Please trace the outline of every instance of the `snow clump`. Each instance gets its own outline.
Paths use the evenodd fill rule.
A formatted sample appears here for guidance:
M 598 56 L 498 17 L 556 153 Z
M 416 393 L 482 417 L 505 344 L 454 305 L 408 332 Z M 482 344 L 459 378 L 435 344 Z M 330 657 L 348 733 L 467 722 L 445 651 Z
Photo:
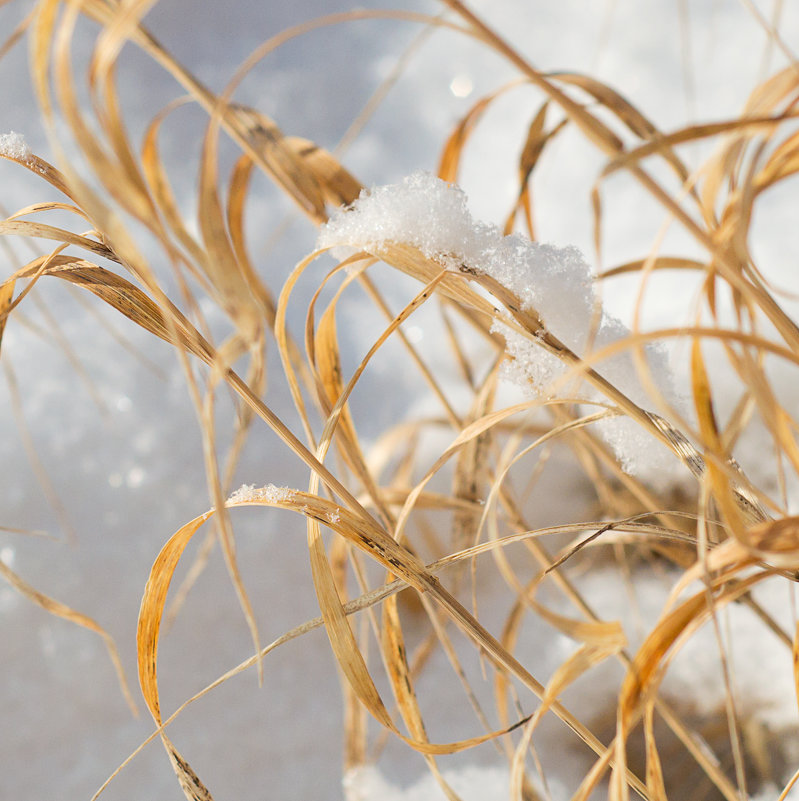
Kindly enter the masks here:
M 292 493 L 291 489 L 287 487 L 278 487 L 272 484 L 257 488 L 253 485 L 244 484 L 229 496 L 228 502 L 232 504 L 260 501 L 270 503 L 276 503 L 289 500 Z
M 31 155 L 30 149 L 22 135 L 16 132 L 12 131 L 5 134 L 0 134 L 0 156 L 7 157 L 19 161 L 27 161 Z
M 360 250 L 379 251 L 385 243 L 407 243 L 417 248 L 424 256 L 457 271 L 462 265 L 476 272 L 491 275 L 520 298 L 525 308 L 534 308 L 546 314 L 545 320 L 551 331 L 572 348 L 584 344 L 572 336 L 576 320 L 590 321 L 593 300 L 590 272 L 576 247 L 561 248 L 535 242 L 519 235 L 503 236 L 498 227 L 473 220 L 468 210 L 466 195 L 461 189 L 426 173 L 416 172 L 399 184 L 377 187 L 361 194 L 350 209 L 338 213 L 320 230 L 317 248 L 353 247 Z
M 578 248 L 535 242 L 519 234 L 504 235 L 498 227 L 473 220 L 464 191 L 427 173 L 417 172 L 397 184 L 378 187 L 362 194 L 351 207 L 334 215 L 321 230 L 316 246 L 321 249 L 346 247 L 378 254 L 387 243 L 405 243 L 417 248 L 424 256 L 454 270 L 466 269 L 492 277 L 520 299 L 523 310 L 536 312 L 551 333 L 578 355 L 586 356 L 589 345 L 596 351 L 625 339 L 631 332 L 618 320 L 598 308 L 589 267 Z M 507 344 L 506 378 L 540 395 L 552 394 L 551 383 L 567 371 L 563 364 L 538 344 L 514 329 L 509 318 L 495 321 L 491 330 L 503 334 Z M 600 422 L 599 428 L 627 472 L 644 473 L 665 465 L 655 464 L 671 457 L 668 450 L 628 419 L 619 417 Z M 624 350 L 593 365 L 597 371 L 639 405 L 647 406 L 648 396 L 641 384 L 631 351 Z M 655 386 L 669 404 L 679 405 L 665 351 L 649 343 L 642 350 Z M 581 397 L 594 402 L 604 399 L 596 391 L 583 388 Z

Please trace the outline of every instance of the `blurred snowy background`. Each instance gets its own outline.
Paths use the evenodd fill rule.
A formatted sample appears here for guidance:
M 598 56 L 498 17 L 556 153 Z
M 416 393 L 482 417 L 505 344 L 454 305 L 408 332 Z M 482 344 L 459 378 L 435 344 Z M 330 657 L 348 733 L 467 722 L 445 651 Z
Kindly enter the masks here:
M 129 679 L 135 684 L 135 629 L 139 603 L 150 566 L 163 543 L 178 527 L 208 507 L 198 424 L 171 348 L 52 281 L 42 283 L 4 334 L 0 392 L 0 526 L 37 534 L 0 530 L 0 557 L 35 587 L 95 618 L 116 639 Z M 615 87 L 665 131 L 695 121 L 735 117 L 752 87 L 786 59 L 769 44 L 754 8 L 770 20 L 780 2 L 584 0 L 482 0 L 471 5 L 540 69 L 585 72 Z M 8 587 L 0 585 L 0 700 L 4 713 L 0 744 L 0 794 L 5 798 L 89 799 L 114 768 L 152 731 L 143 703 L 139 720 L 131 717 L 100 639 L 36 608 Z M 173 737 L 216 798 L 308 798 L 330 801 L 341 798 L 341 694 L 325 634 L 317 631 L 275 651 L 264 663 L 268 689 L 260 690 L 252 670 L 234 679 L 191 708 L 175 723 Z M 368 20 L 323 28 L 288 43 L 261 62 L 235 96 L 274 118 L 285 132 L 307 137 L 332 151 L 381 82 L 389 77 L 422 30 L 418 24 L 394 20 Z M 435 170 L 444 138 L 475 100 L 516 75 L 484 48 L 441 30 L 418 42 L 384 101 L 340 158 L 365 185 L 391 183 L 418 169 Z M 348 6 L 329 0 L 212 3 L 205 0 L 162 0 L 144 22 L 171 53 L 214 90 L 221 90 L 242 61 L 260 42 L 290 26 Z M 216 554 L 161 648 L 162 707 L 167 711 L 250 654 L 251 642 L 222 561 Z M 265 643 L 316 614 L 302 522 L 279 512 L 247 510 L 236 513 L 241 564 Z M 474 217 L 499 224 L 514 198 L 516 154 L 539 98 L 524 88 L 498 102 L 470 145 L 462 178 Z M 580 246 L 595 270 L 588 192 L 602 161 L 571 132 L 554 146 L 571 151 L 537 176 L 537 192 L 548 201 L 535 209 L 541 240 Z M 297 261 L 314 247 L 315 231 L 266 180 L 255 182 L 248 219 L 252 257 L 272 286 L 279 286 Z M 615 208 L 606 233 L 605 267 L 646 254 L 665 219 L 627 178 L 611 181 Z M 32 97 L 24 41 L 0 61 L 0 132 L 21 131 L 34 153 L 53 157 Z M 181 92 L 173 80 L 131 47 L 121 57 L 119 77 L 123 109 L 134 143 L 157 110 Z M 187 214 L 192 215 L 204 112 L 187 106 L 166 125 L 161 139 Z M 159 744 L 151 744 L 102 795 L 105 799 L 178 798 L 182 795 Z M 305 485 L 307 475 L 270 434 L 257 425 L 238 470 L 236 483 Z M 752 246 L 775 277 L 796 263 L 795 204 L 782 202 L 756 222 Z M 409 788 L 407 799 L 439 798 L 418 757 L 397 756 L 394 776 L 368 776 L 360 789 L 376 799 L 392 798 L 386 783 Z M 8 213 L 55 194 L 10 163 L 0 161 L 0 201 Z M 464 796 L 497 800 L 507 793 L 504 776 L 478 770 L 482 757 L 475 752 Z M 645 307 L 650 325 L 680 322 L 688 291 L 681 285 L 678 293 L 661 292 Z M 606 302 L 613 313 L 628 320 L 637 284 L 617 282 Z M 19 0 L 0 6 L 0 31 L 10 32 L 33 4 Z M 532 669 L 545 674 L 563 658 L 556 645 L 531 650 Z M 392 390 L 372 431 L 401 416 L 408 400 Z M 799 6 L 785 3 L 779 27 L 799 47 Z M 295 425 L 285 386 L 273 382 L 267 401 Z M 75 63 L 86 60 L 95 30 L 86 24 L 76 38 Z M 44 487 L 27 449 L 28 438 L 47 474 Z M 420 0 L 401 7 L 436 14 L 441 6 Z M 669 251 L 693 256 L 692 245 L 676 236 Z M 562 500 L 554 495 L 541 520 L 556 518 Z M 446 719 L 449 694 L 441 691 L 435 717 Z M 607 614 L 622 613 L 625 599 L 607 598 Z M 789 674 L 773 693 L 791 699 Z M 565 753 L 562 779 L 569 782 L 573 756 Z M 32 258 L 23 245 L 13 244 L 18 258 Z M 2 269 L 3 278 L 16 266 L 10 255 Z M 107 334 L 111 324 L 130 349 Z M 366 9 L 395 7 L 367 0 Z M 369 385 L 380 392 L 379 372 Z

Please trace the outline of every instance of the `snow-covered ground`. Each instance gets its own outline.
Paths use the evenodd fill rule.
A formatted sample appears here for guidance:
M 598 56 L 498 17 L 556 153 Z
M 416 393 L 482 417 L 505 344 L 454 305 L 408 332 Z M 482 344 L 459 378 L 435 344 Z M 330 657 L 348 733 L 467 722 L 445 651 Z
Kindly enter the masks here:
M 135 622 L 148 571 L 163 542 L 180 526 L 209 507 L 199 426 L 172 349 L 60 285 L 42 281 L 3 336 L 0 390 L 0 528 L 0 557 L 34 587 L 96 619 L 116 640 L 128 677 L 135 686 Z M 541 70 L 586 72 L 614 86 L 664 130 L 700 120 L 732 118 L 740 111 L 751 88 L 786 57 L 766 49 L 766 36 L 749 4 L 735 0 L 690 4 L 674 0 L 612 2 L 484 0 L 471 5 Z M 3 647 L 0 651 L 0 701 L 5 715 L 0 740 L 1 797 L 87 799 L 153 729 L 143 704 L 132 719 L 100 637 L 47 614 L 0 583 Z M 239 797 L 342 799 L 340 689 L 326 636 L 319 629 L 274 651 L 265 661 L 265 690 L 251 669 L 199 701 L 175 722 L 172 736 L 218 801 Z M 270 54 L 245 81 L 236 97 L 273 117 L 284 130 L 333 149 L 373 92 L 391 72 L 422 27 L 400 20 L 365 20 L 315 30 Z M 340 158 L 365 185 L 391 184 L 420 169 L 434 172 L 445 136 L 476 99 L 516 76 L 497 56 L 451 32 L 436 32 L 420 43 L 384 101 Z M 205 0 L 161 0 L 145 21 L 165 47 L 212 88 L 220 91 L 246 56 L 263 40 L 291 25 L 349 7 L 331 0 L 212 3 Z M 161 706 L 168 711 L 251 653 L 249 634 L 221 558 L 217 552 L 160 649 Z M 302 522 L 285 512 L 236 510 L 238 555 L 265 643 L 317 614 Z M 500 225 L 515 195 L 516 152 L 541 98 L 521 87 L 497 102 L 470 144 L 461 181 L 474 219 Z M 589 193 L 602 161 L 569 133 L 553 147 L 573 151 L 544 165 L 537 179 L 539 238 L 560 247 L 574 244 L 595 271 Z M 298 260 L 313 249 L 317 233 L 266 180 L 255 180 L 248 222 L 253 260 L 272 286 L 279 286 Z M 665 218 L 628 179 L 615 176 L 603 268 L 646 255 Z M 53 157 L 27 78 L 27 53 L 22 42 L 0 62 L 0 133 L 19 131 L 36 154 Z M 120 96 L 135 142 L 161 106 L 181 91 L 175 82 L 132 50 L 122 56 L 119 72 Z M 796 206 L 783 200 L 755 223 L 752 245 L 761 265 L 795 291 L 789 270 L 799 253 L 791 221 Z M 237 471 L 237 482 L 305 486 L 308 474 L 272 435 L 256 426 Z M 163 145 L 187 214 L 194 212 L 195 172 L 204 124 L 200 111 L 186 109 L 164 128 Z M 181 797 L 172 769 L 157 741 L 146 748 L 106 789 L 103 798 Z M 390 779 L 370 771 L 349 780 L 351 798 L 394 799 L 394 780 L 413 800 L 439 798 L 421 759 L 398 756 Z M 0 202 L 9 213 L 55 194 L 11 163 L 0 159 Z M 481 753 L 454 784 L 467 798 L 506 798 L 507 778 Z M 690 290 L 666 283 L 644 307 L 650 325 L 673 324 L 690 309 Z M 384 375 L 388 392 L 371 435 L 402 414 L 409 401 L 396 392 L 396 376 Z M 618 282 L 605 307 L 628 324 L 637 284 Z M 779 25 L 789 47 L 799 47 L 799 6 L 785 3 Z M 277 380 L 269 388 L 270 405 L 296 427 L 288 390 Z M 756 705 L 790 702 L 790 673 L 779 675 Z M 532 647 L 528 666 L 546 675 L 565 655 L 556 642 L 554 655 Z M 10 31 L 33 4 L 17 0 L 0 7 L 0 31 Z M 553 798 L 575 782 L 567 755 L 561 771 L 551 771 Z M 749 469 L 767 483 L 768 461 L 755 451 Z M 29 436 L 48 478 L 43 484 L 25 446 Z M 443 10 L 436 2 L 408 2 L 401 7 L 435 14 Z M 556 519 L 562 500 L 554 495 L 541 521 Z M 656 610 L 669 589 L 666 580 L 648 602 Z M 690 256 L 693 246 L 677 234 L 672 247 Z M 607 598 L 607 615 L 625 611 L 619 598 Z M 87 49 L 93 32 L 89 25 L 76 40 Z M 13 242 L 16 259 L 30 259 L 24 245 Z M 781 709 L 773 725 L 787 725 L 793 719 Z M 4 257 L 2 279 L 18 265 Z M 387 3 L 368 1 L 361 8 L 394 8 Z M 437 707 L 446 727 L 445 692 Z M 756 6 L 770 20 L 772 3 Z M 131 349 L 107 333 L 110 324 Z M 20 419 L 15 412 L 17 395 L 24 401 Z M 273 346 L 269 365 L 280 369 Z M 380 392 L 379 371 L 369 385 Z M 76 46 L 76 63 L 88 56 Z

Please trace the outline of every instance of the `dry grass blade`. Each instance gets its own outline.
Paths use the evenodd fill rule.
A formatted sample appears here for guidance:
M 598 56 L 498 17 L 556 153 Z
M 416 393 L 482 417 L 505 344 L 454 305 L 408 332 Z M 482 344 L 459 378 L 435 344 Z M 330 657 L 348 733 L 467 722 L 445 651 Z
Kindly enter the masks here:
M 132 283 L 110 271 L 86 261 L 66 256 L 54 256 L 35 260 L 14 274 L 11 280 L 52 275 L 89 290 L 93 294 L 140 326 L 167 342 L 180 345 L 209 364 L 213 359 L 213 350 L 207 342 L 175 307 L 169 309 L 175 320 L 168 320 L 159 306 Z
M 145 589 L 140 610 L 137 635 L 138 671 L 143 697 L 156 723 L 160 725 L 162 721 L 157 679 L 157 661 L 159 633 L 167 594 L 172 577 L 182 554 L 192 537 L 205 521 L 211 516 L 213 512 L 207 512 L 184 526 L 173 536 L 161 551 L 152 568 Z
M 213 797 L 188 763 L 171 743 L 165 734 L 161 735 L 181 787 L 188 801 L 213 801 Z
M 176 239 L 189 257 L 187 264 L 197 278 L 204 276 L 207 256 L 193 236 L 189 233 L 179 210 L 167 173 L 160 155 L 158 140 L 160 129 L 167 115 L 176 108 L 188 101 L 184 99 L 176 101 L 154 117 L 147 130 L 142 143 L 141 153 L 143 174 L 161 215 Z
M 333 155 L 310 140 L 294 136 L 289 136 L 284 138 L 286 146 L 300 159 L 304 169 L 310 173 L 319 185 L 325 202 L 334 207 L 347 206 L 357 199 L 363 189 L 362 184 L 351 174 L 344 167 Z
M 616 653 L 626 646 L 626 637 L 620 621 L 610 621 L 576 620 L 557 613 L 547 608 L 530 597 L 526 597 L 525 602 L 544 620 L 568 637 L 587 646 L 604 649 L 611 653 Z
M 603 178 L 623 169 L 627 169 L 654 154 L 673 153 L 673 147 L 738 131 L 752 135 L 761 131 L 768 133 L 777 130 L 780 124 L 795 117 L 795 114 L 780 114 L 782 115 L 727 120 L 720 122 L 690 126 L 668 134 L 659 134 L 653 140 L 622 153 L 610 160 L 602 172 Z M 710 200 L 714 193 L 702 191 L 702 205 L 708 210 Z M 690 183 L 688 174 L 680 176 L 683 181 Z M 718 192 L 718 184 L 715 182 L 706 186 L 714 186 Z
M 193 536 L 203 523 L 212 515 L 211 511 L 182 527 L 169 541 L 161 551 L 152 568 L 146 585 L 139 615 L 137 634 L 138 673 L 140 685 L 145 702 L 156 724 L 160 727 L 162 723 L 157 674 L 157 661 L 159 634 L 168 590 L 175 570 L 183 552 Z M 162 729 L 160 735 L 185 795 L 191 801 L 211 801 L 211 795 L 169 739 Z
M 397 730 L 370 675 L 357 642 L 344 612 L 330 568 L 321 538 L 319 526 L 316 521 L 308 519 L 308 540 L 314 584 L 329 640 L 338 664 L 355 694 L 370 713 L 382 726 L 397 734 Z
M 86 237 L 77 235 L 66 230 L 45 224 L 18 220 L 6 220 L 0 222 L 0 235 L 16 235 L 47 239 L 68 244 L 74 244 L 107 259 L 118 261 L 113 252 L 107 246 Z
M 203 149 L 200 178 L 198 220 L 207 257 L 204 262 L 204 266 L 221 306 L 236 325 L 238 334 L 244 342 L 258 341 L 259 331 L 262 327 L 262 314 L 252 289 L 253 275 L 249 274 L 239 261 L 235 250 L 230 241 L 225 217 L 217 189 L 218 179 L 217 170 L 218 128 L 212 123 L 208 129 Z
M 134 716 L 138 716 L 138 710 L 131 694 L 115 643 L 109 634 L 91 618 L 40 592 L 26 582 L 0 559 L 0 575 L 22 595 L 49 613 L 94 632 L 102 638 L 117 675 L 121 690 L 128 705 Z
M 466 443 L 458 454 L 453 477 L 452 488 L 452 498 L 470 502 L 477 502 L 483 497 L 488 474 L 487 456 L 491 443 L 491 431 L 487 430 Z M 456 513 L 453 520 L 451 541 L 453 546 L 459 549 L 466 547 L 474 541 L 477 534 L 480 517 L 479 510 L 468 506 Z M 486 415 L 492 406 L 496 390 L 496 382 L 488 381 L 477 395 L 467 418 L 463 420 L 462 425 L 469 425 Z
M 527 232 L 531 239 L 536 239 L 532 215 L 531 184 L 532 174 L 546 146 L 567 125 L 567 120 L 563 120 L 546 133 L 544 129 L 548 103 L 544 103 L 535 116 L 529 127 L 527 136 L 519 160 L 518 176 L 519 180 L 519 193 L 513 209 L 506 220 L 504 231 L 506 235 L 512 232 L 515 219 L 519 211 L 523 211 Z
M 288 142 L 279 127 L 267 116 L 251 108 L 237 106 L 230 108 L 229 117 L 260 155 L 273 178 L 284 190 L 311 218 L 318 222 L 324 222 L 327 218 L 325 207 L 325 196 L 315 174 L 305 162 L 307 146 L 298 146 L 297 142 Z
M 347 405 L 348 399 L 367 366 L 391 334 L 401 330 L 400 326 L 419 308 L 430 299 L 445 274 L 441 272 L 394 317 L 366 354 L 345 387 L 342 381 L 335 321 L 335 308 L 343 290 L 351 279 L 347 280 L 338 291 L 323 315 L 316 334 L 312 326 L 312 313 L 321 288 L 317 291 L 309 309 L 306 331 L 306 345 L 318 370 L 320 387 L 318 393 L 320 407 L 327 416 L 317 451 L 318 458 L 322 461 L 337 430 L 342 434 L 339 444 L 341 454 L 369 494 L 372 501 L 387 526 L 394 528 L 393 517 L 382 500 L 380 492 L 364 458 Z
M 617 739 L 617 765 L 614 769 L 615 778 L 611 785 L 613 797 L 617 799 L 626 798 L 626 784 L 617 769 L 625 764 L 624 749 L 627 737 L 642 713 L 643 706 L 655 691 L 669 657 L 679 640 L 685 638 L 725 605 L 739 598 L 746 593 L 756 584 L 771 575 L 771 571 L 761 571 L 735 582 L 728 583 L 729 575 L 725 574 L 712 582 L 712 604 L 708 600 L 708 595 L 703 589 L 692 596 L 662 618 L 646 639 L 636 654 L 624 680 L 619 696 Z
M 321 408 L 325 409 L 329 418 L 333 408 L 345 393 L 340 360 L 335 312 L 336 302 L 335 298 L 321 316 L 316 330 L 312 335 L 312 362 L 317 372 L 320 384 L 319 397 Z M 356 474 L 364 478 L 369 475 L 364 462 L 351 414 L 347 405 L 343 405 L 338 413 L 336 422 L 337 432 L 343 441 L 340 451 Z
M 654 704 L 648 703 L 644 718 L 644 730 L 646 753 L 646 782 L 651 801 L 668 801 L 663 777 L 663 773 L 654 732 Z
M 570 85 L 578 86 L 615 115 L 634 134 L 641 139 L 653 141 L 655 148 L 673 169 L 682 182 L 688 181 L 688 170 L 672 148 L 670 143 L 664 139 L 654 124 L 621 95 L 610 87 L 588 76 L 572 73 L 557 73 L 557 79 Z
M 35 8 L 22 20 L 4 42 L 0 46 L 0 60 L 22 39 L 30 27 L 35 14 Z
M 623 646 L 622 642 L 613 643 L 609 641 L 604 645 L 583 645 L 559 665 L 547 684 L 541 705 L 527 725 L 515 751 L 511 769 L 511 785 L 512 799 L 523 799 L 523 789 L 525 785 L 525 776 L 524 765 L 526 753 L 530 747 L 533 733 L 545 714 L 549 711 L 552 704 L 563 691 L 594 667 L 617 653 Z
M 601 280 L 632 272 L 638 272 L 646 270 L 684 270 L 705 271 L 707 265 L 697 260 L 680 257 L 655 257 L 655 258 L 635 260 L 607 270 L 598 275 L 596 279 Z
M 478 101 L 461 120 L 449 136 L 440 156 L 437 173 L 440 178 L 448 182 L 453 182 L 457 181 L 464 148 L 479 121 L 496 99 L 512 88 L 519 85 L 517 81 L 503 87 Z
M 725 453 L 714 414 L 711 391 L 699 340 L 694 340 L 691 359 L 692 375 L 692 386 L 700 432 L 706 445 L 708 457 L 705 461 L 709 481 L 716 500 L 720 507 L 723 517 L 733 536 L 740 541 L 744 541 L 745 537 L 744 530 L 745 526 L 739 506 L 735 501 L 728 479 L 718 466 L 719 462 L 725 464 L 729 462 L 729 455 Z
M 15 280 L 9 280 L 0 285 L 0 349 L 2 346 L 2 339 L 8 317 L 9 310 L 12 302 L 15 285 Z
M 792 648 L 792 658 L 793 674 L 796 696 L 797 703 L 799 706 L 799 623 L 795 626 Z
M 39 157 L 32 153 L 29 154 L 23 158 L 16 158 L 4 153 L 0 153 L 0 158 L 4 158 L 15 162 L 24 167 L 39 178 L 43 178 L 52 186 L 60 192 L 75 201 L 72 191 L 65 176 L 55 167 Z M 75 205 L 69 209 L 78 209 L 78 213 L 87 220 L 87 215 Z
M 273 296 L 259 276 L 249 257 L 246 244 L 244 217 L 249 183 L 254 163 L 246 154 L 237 161 L 230 179 L 227 206 L 227 226 L 236 261 L 254 301 L 258 304 L 260 315 L 268 328 L 273 329 L 276 318 L 276 304 Z
M 404 637 L 398 609 L 397 595 L 393 595 L 384 602 L 381 635 L 381 644 L 392 688 L 399 710 L 411 736 L 414 740 L 425 743 L 429 741 L 413 682 L 412 672 L 408 663 Z M 460 801 L 459 797 L 444 779 L 432 755 L 426 753 L 425 757 L 430 771 L 450 801 Z

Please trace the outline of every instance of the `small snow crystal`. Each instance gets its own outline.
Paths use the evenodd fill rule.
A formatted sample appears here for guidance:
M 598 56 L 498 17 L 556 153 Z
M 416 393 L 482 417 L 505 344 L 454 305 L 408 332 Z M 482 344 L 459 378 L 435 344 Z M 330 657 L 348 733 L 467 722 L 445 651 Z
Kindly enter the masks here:
M 20 161 L 27 161 L 32 154 L 24 138 L 21 134 L 12 131 L 6 134 L 0 134 L 0 156 L 3 156 Z
M 406 243 L 419 249 L 423 255 L 455 270 L 464 265 L 477 273 L 490 275 L 518 297 L 524 310 L 536 312 L 550 332 L 578 355 L 586 355 L 596 303 L 589 266 L 576 248 L 542 244 L 516 234 L 505 236 L 499 228 L 472 220 L 463 191 L 429 174 L 415 173 L 400 183 L 363 192 L 350 209 L 340 211 L 319 231 L 318 248 L 349 247 L 378 253 L 388 243 Z M 540 394 L 565 370 L 560 361 L 498 318 L 491 329 L 505 336 L 509 358 L 505 365 L 505 377 Z M 636 472 L 648 458 L 651 438 L 632 423 L 616 419 L 600 427 L 626 470 Z M 646 407 L 647 398 L 629 350 L 624 350 L 595 364 L 595 369 L 635 402 Z M 658 390 L 671 404 L 676 402 L 666 355 L 655 346 L 647 345 L 642 349 Z M 602 312 L 592 346 L 595 352 L 625 339 L 631 333 L 620 321 Z M 587 400 L 601 400 L 601 396 L 593 390 L 583 391 Z
M 256 501 L 263 501 L 269 503 L 275 503 L 288 500 L 291 496 L 291 490 L 287 487 L 278 487 L 272 484 L 257 488 L 253 485 L 243 484 L 239 489 L 232 493 L 228 500 L 229 503 L 244 503 Z

